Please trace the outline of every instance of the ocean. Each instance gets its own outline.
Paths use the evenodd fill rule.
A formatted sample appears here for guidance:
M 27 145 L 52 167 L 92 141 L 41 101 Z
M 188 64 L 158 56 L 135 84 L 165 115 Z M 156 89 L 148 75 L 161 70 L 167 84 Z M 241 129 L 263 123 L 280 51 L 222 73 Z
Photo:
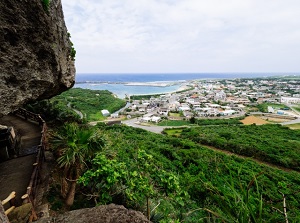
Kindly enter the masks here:
M 89 89 L 96 90 L 108 90 L 116 95 L 120 98 L 125 98 L 126 95 L 160 94 L 178 91 L 182 85 L 185 81 L 203 79 L 223 79 L 244 78 L 248 78 L 263 77 L 272 76 L 285 75 L 285 74 L 269 73 L 175 73 L 173 74 L 76 74 L 76 83 L 74 87 L 79 88 Z M 294 75 L 292 74 L 286 74 L 287 75 Z

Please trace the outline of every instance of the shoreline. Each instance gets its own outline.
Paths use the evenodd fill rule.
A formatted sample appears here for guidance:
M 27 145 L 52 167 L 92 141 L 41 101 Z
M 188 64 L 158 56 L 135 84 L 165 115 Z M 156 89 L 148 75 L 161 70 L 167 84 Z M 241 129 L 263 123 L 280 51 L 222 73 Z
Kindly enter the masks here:
M 116 82 L 96 81 L 92 81 L 76 82 L 75 84 L 79 85 L 83 84 L 87 84 L 93 86 L 107 85 L 111 85 L 118 84 L 126 86 L 142 86 L 161 87 L 167 87 L 181 84 L 190 82 L 185 80 L 181 80 L 179 81 L 164 81 L 146 82 Z
M 189 85 L 184 85 L 182 86 L 181 86 L 177 89 L 173 91 L 169 92 L 161 93 L 156 93 L 150 94 L 152 93 L 147 94 L 149 93 L 145 94 L 133 94 L 129 96 L 138 96 L 153 95 L 159 95 L 170 94 L 178 92 L 187 90 L 191 88 L 192 87 L 187 86 Z

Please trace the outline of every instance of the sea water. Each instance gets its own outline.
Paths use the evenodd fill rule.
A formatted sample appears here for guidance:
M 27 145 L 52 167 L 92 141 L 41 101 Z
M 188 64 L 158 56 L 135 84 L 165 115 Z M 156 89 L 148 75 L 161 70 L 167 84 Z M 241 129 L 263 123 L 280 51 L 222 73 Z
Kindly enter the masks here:
M 97 84 L 89 83 L 78 83 L 80 84 L 75 84 L 75 86 L 73 87 L 95 90 L 107 90 L 113 93 L 119 97 L 120 98 L 125 98 L 126 96 L 137 95 L 162 94 L 177 91 L 180 87 L 181 86 L 177 84 L 170 86 L 163 87 L 153 86 L 130 86 L 123 84 L 111 84 L 101 83 Z

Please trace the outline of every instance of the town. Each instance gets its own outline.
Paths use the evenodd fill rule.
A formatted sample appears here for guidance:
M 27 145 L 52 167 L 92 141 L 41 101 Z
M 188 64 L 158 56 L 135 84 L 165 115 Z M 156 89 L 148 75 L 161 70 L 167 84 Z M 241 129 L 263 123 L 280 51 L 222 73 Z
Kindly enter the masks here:
M 130 96 L 130 101 L 122 113 L 126 115 L 128 119 L 135 117 L 140 117 L 137 122 L 144 123 L 157 123 L 165 119 L 174 120 L 189 120 L 192 118 L 202 119 L 233 118 L 248 116 L 253 114 L 257 116 L 262 115 L 263 118 L 272 119 L 272 118 L 278 122 L 284 122 L 300 118 L 299 106 L 300 102 L 300 79 L 294 79 L 276 78 L 272 79 L 256 78 L 258 79 L 242 79 L 220 80 L 196 80 L 187 82 L 183 84 L 182 91 L 160 95 Z M 111 118 L 119 118 L 119 112 L 111 114 Z

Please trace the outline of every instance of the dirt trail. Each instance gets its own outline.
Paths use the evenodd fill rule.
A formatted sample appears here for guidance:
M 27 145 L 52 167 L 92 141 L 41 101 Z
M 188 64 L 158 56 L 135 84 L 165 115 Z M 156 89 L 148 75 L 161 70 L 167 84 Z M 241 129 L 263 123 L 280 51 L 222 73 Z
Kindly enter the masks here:
M 265 165 L 269 167 L 274 168 L 285 171 L 285 172 L 289 172 L 293 171 L 298 172 L 300 172 L 293 169 L 287 168 L 273 164 L 268 162 L 262 161 L 258 159 L 251 157 L 249 157 L 237 154 L 229 151 L 216 148 L 212 146 L 206 146 L 208 145 L 199 144 L 204 147 L 215 151 L 220 152 L 227 155 L 234 156 L 244 159 L 248 159 L 253 161 L 262 165 Z

